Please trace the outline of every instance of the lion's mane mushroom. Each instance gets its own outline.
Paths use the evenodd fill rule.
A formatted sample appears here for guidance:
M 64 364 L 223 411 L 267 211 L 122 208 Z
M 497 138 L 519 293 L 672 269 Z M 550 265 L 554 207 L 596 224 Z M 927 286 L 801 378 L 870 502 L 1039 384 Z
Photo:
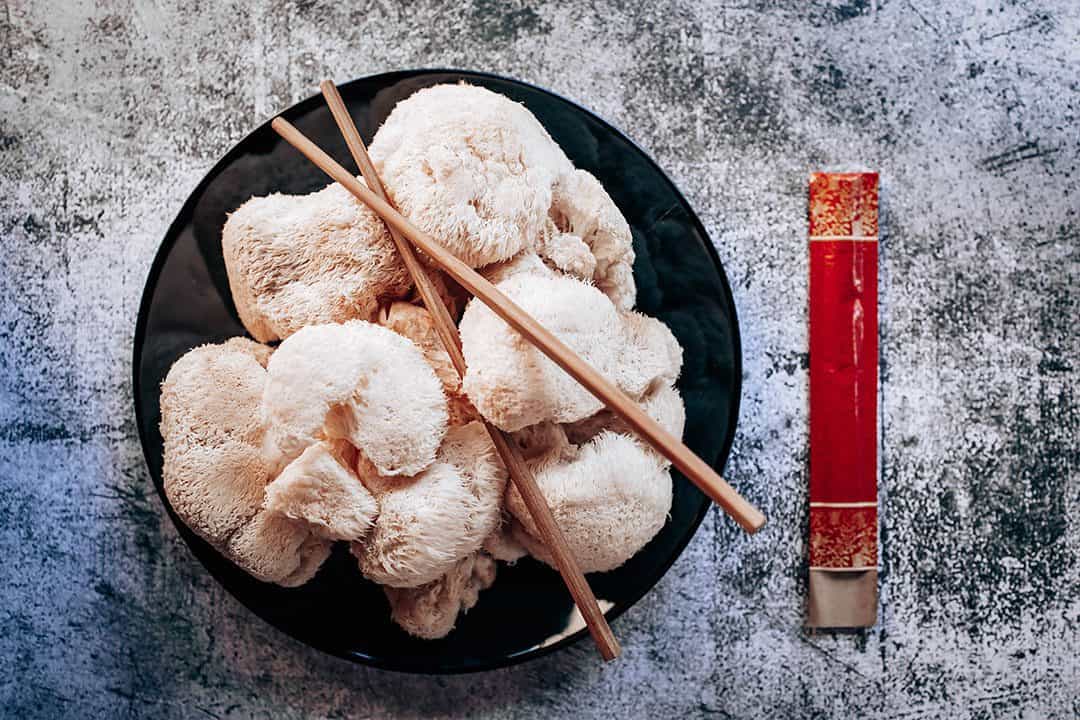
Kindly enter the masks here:
M 193 531 L 250 574 L 263 581 L 294 587 L 310 579 L 330 552 L 331 536 L 317 525 L 318 513 L 311 511 L 315 503 L 297 500 L 296 480 L 312 462 L 314 455 L 305 455 L 285 469 L 282 486 L 270 482 L 281 458 L 267 450 L 260 406 L 267 379 L 265 365 L 271 349 L 237 337 L 220 345 L 205 345 L 188 352 L 174 364 L 161 388 L 162 430 L 165 449 L 163 478 L 166 495 L 175 512 Z M 360 539 L 370 527 L 375 502 L 350 469 L 322 479 L 323 510 L 334 516 L 336 533 L 348 541 Z M 306 514 L 283 514 L 267 508 L 268 482 L 272 495 L 292 508 L 307 508 Z
M 632 398 L 640 399 L 657 386 L 672 384 L 681 366 L 681 348 L 668 328 L 659 321 L 631 311 L 618 311 L 609 299 L 596 288 L 568 277 L 520 271 L 499 283 L 498 288 Z M 467 367 L 463 388 L 481 415 L 504 430 L 511 431 L 546 421 L 569 423 L 589 417 L 602 409 L 604 404 L 534 347 L 483 304 L 473 299 L 467 307 L 461 321 L 460 330 Z
M 362 320 L 342 324 L 314 325 L 301 329 L 282 342 L 270 360 L 263 406 L 271 429 L 272 443 L 290 460 L 320 439 L 344 439 L 356 447 L 382 475 L 412 475 L 431 465 L 447 428 L 447 405 L 441 383 L 419 349 L 410 340 L 386 328 Z
M 378 511 L 377 502 L 356 474 L 357 451 L 345 441 L 326 442 L 322 441 L 308 448 L 282 471 L 266 489 L 264 508 L 269 512 L 305 522 L 313 535 L 328 540 L 356 541 L 365 537 L 373 527 Z
M 317 192 L 298 196 L 275 194 L 250 199 L 229 216 L 222 232 L 222 249 L 233 299 L 243 324 L 256 339 L 265 342 L 285 338 L 306 325 L 375 319 L 380 301 L 406 296 L 412 283 L 380 218 L 336 183 Z
M 472 608 L 478 600 L 480 591 L 489 588 L 495 580 L 496 566 L 492 558 L 481 552 L 466 557 L 456 563 L 446 575 L 432 582 L 413 588 L 384 587 L 384 591 L 390 604 L 392 620 L 410 634 L 425 639 L 436 639 L 444 637 L 453 629 L 460 614 Z
M 557 268 L 581 279 L 593 282 L 621 310 L 632 309 L 636 298 L 636 287 L 633 276 L 634 253 L 630 226 L 598 180 L 583 169 L 562 173 L 554 187 L 550 217 L 552 225 L 537 247 L 539 254 Z
M 619 566 L 636 553 L 663 527 L 673 497 L 668 460 L 636 439 L 621 419 L 606 409 L 588 419 L 564 426 L 546 422 L 520 430 L 513 436 L 584 572 L 606 571 Z M 486 548 L 498 558 L 514 559 L 519 546 L 541 561 L 552 565 L 552 559 L 515 487 L 507 488 L 506 507 L 511 521 L 489 539 Z M 676 388 L 664 385 L 656 389 L 639 402 L 643 409 L 665 429 L 680 438 L 686 418 L 683 403 Z
M 396 105 L 376 134 L 369 150 L 390 195 L 401 212 L 462 260 L 476 267 L 507 259 L 531 244 L 546 229 L 554 184 L 560 172 L 572 166 L 533 115 L 521 105 L 488 90 L 468 85 L 440 85 L 418 91 Z
M 581 446 L 568 445 L 554 452 L 534 469 L 536 481 L 583 572 L 604 572 L 620 566 L 642 548 L 664 525 L 672 500 L 672 484 L 669 472 L 663 461 L 631 437 L 605 431 Z M 554 567 L 553 560 L 516 488 L 507 490 L 506 506 L 514 518 L 514 538 L 536 558 Z
M 507 260 L 519 253 L 533 251 L 558 270 L 595 283 L 621 310 L 633 307 L 635 290 L 631 269 L 634 257 L 630 227 L 599 182 L 587 172 L 576 168 L 526 107 L 490 90 L 466 84 L 424 88 L 397 105 L 376 134 L 369 150 L 386 186 L 401 212 L 461 259 L 476 268 Z
M 467 425 L 449 428 L 435 463 L 412 478 L 389 478 L 376 475 L 361 461 L 358 473 L 377 499 L 380 511 L 372 532 L 363 542 L 353 543 L 352 550 L 364 575 L 374 582 L 391 587 L 415 587 L 432 582 L 449 572 L 456 562 L 477 551 L 499 522 L 507 475 L 481 422 L 473 422 Z
M 259 418 L 259 408 L 266 379 L 265 365 L 270 349 L 246 339 L 235 338 L 219 345 L 204 345 L 191 350 L 174 363 L 162 385 L 161 400 L 161 430 L 164 441 L 163 485 L 175 513 L 194 531 L 215 546 L 221 546 L 259 510 L 274 461 L 264 456 L 262 445 L 265 429 Z

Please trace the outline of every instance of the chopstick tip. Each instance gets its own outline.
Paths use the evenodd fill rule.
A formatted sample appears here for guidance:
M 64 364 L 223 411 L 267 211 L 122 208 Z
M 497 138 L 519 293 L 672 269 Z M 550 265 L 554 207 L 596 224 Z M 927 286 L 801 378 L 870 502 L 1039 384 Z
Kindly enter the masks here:
M 755 508 L 754 508 L 752 513 L 746 520 L 744 527 L 747 532 L 752 535 L 755 534 L 766 524 L 767 520 L 764 514 Z

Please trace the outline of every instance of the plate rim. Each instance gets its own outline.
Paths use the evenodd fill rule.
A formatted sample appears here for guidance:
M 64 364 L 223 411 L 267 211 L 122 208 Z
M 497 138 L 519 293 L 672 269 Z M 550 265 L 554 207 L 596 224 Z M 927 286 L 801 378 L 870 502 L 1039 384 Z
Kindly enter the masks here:
M 728 460 L 737 430 L 741 406 L 742 380 L 742 357 L 741 334 L 735 299 L 722 261 L 709 233 L 691 204 L 678 186 L 649 153 L 612 123 L 587 108 L 557 92 L 521 79 L 484 71 L 437 67 L 418 67 L 359 76 L 337 86 L 344 91 L 356 83 L 378 81 L 388 85 L 400 80 L 435 75 L 452 75 L 460 79 L 479 78 L 521 86 L 550 96 L 571 106 L 626 143 L 668 184 L 676 198 L 688 212 L 690 221 L 708 242 L 704 244 L 719 277 L 721 289 L 731 309 L 733 356 L 733 388 L 731 404 L 732 421 L 720 448 L 716 470 L 722 474 Z M 294 103 L 257 126 L 238 140 L 206 171 L 188 195 L 160 241 L 143 285 L 132 343 L 132 398 L 141 451 L 148 478 L 173 523 L 181 523 L 154 477 L 148 451 L 150 440 L 144 431 L 143 409 L 139 400 L 143 388 L 140 373 L 152 293 L 175 242 L 165 242 L 178 234 L 180 219 L 191 215 L 196 201 L 215 177 L 234 160 L 239 148 L 255 137 L 269 131 L 272 120 L 277 117 L 293 119 L 321 100 L 321 95 L 314 94 Z M 197 555 L 186 539 L 182 538 L 188 551 L 205 571 L 236 601 L 256 618 L 286 636 L 329 655 L 381 670 L 423 675 L 459 675 L 505 668 L 543 657 L 576 643 L 588 636 L 587 628 L 582 628 L 550 645 L 537 646 L 474 664 L 450 667 L 429 667 L 409 665 L 355 651 L 339 651 L 296 635 L 267 620 L 224 585 Z M 713 504 L 701 493 L 702 501 L 685 534 L 671 554 L 628 601 L 605 612 L 608 621 L 612 622 L 638 603 L 667 573 L 696 535 Z

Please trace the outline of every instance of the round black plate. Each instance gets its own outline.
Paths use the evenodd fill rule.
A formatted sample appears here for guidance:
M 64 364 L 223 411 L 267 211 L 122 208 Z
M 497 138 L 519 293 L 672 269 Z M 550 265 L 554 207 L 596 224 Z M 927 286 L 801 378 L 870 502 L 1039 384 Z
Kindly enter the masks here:
M 686 351 L 680 386 L 687 405 L 686 444 L 720 470 L 730 449 L 738 413 L 742 361 L 735 310 L 722 266 L 705 231 L 683 196 L 653 161 L 616 129 L 581 107 L 547 91 L 514 80 L 475 72 L 419 70 L 384 74 L 356 80 L 339 88 L 365 140 L 369 139 L 396 103 L 424 86 L 463 80 L 499 92 L 529 107 L 575 164 L 599 178 L 633 227 L 639 309 L 668 323 Z M 363 579 L 344 547 L 338 547 L 311 583 L 293 590 L 262 583 L 235 567 L 184 526 L 169 509 L 170 515 L 195 555 L 225 588 L 256 614 L 293 637 L 329 653 L 374 666 L 412 672 L 465 672 L 505 666 L 549 652 L 584 637 L 584 629 L 569 634 L 572 604 L 556 572 L 530 559 L 499 569 L 497 580 L 447 638 L 435 642 L 412 639 L 392 624 L 382 590 Z M 311 192 L 327 184 L 327 178 L 273 132 L 267 122 L 230 150 L 193 191 L 169 229 L 152 266 L 141 303 L 134 343 L 134 395 L 140 437 L 153 481 L 167 508 L 161 480 L 163 446 L 159 428 L 159 386 L 173 362 L 194 346 L 245 334 L 231 301 L 219 240 L 226 215 L 254 194 Z M 620 569 L 588 578 L 599 600 L 610 602 L 609 620 L 624 612 L 656 583 L 691 539 L 709 505 L 705 497 L 678 473 L 674 473 L 674 499 L 669 521 L 655 539 Z M 315 95 L 281 114 L 347 167 L 357 172 L 322 98 Z

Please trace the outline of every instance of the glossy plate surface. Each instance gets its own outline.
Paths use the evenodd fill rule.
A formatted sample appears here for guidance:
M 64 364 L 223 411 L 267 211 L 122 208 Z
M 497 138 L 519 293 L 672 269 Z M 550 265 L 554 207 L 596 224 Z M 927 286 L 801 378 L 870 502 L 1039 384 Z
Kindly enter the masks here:
M 736 313 L 723 269 L 702 225 L 678 190 L 648 157 L 617 130 L 579 106 L 539 88 L 505 78 L 468 72 L 417 70 L 372 76 L 343 85 L 340 90 L 365 140 L 369 139 L 396 103 L 421 88 L 438 83 L 467 81 L 503 94 L 528 106 L 576 165 L 596 175 L 633 226 L 639 310 L 667 322 L 684 348 L 684 366 L 679 386 L 687 405 L 686 444 L 720 470 L 730 450 L 738 412 L 741 364 Z M 170 514 L 194 554 L 223 586 L 254 613 L 293 637 L 329 653 L 374 666 L 412 672 L 465 672 L 504 666 L 546 653 L 586 636 L 557 573 L 530 559 L 500 569 L 496 581 L 447 638 L 435 642 L 412 639 L 392 624 L 382 590 L 362 578 L 346 548 L 340 544 L 312 582 L 294 590 L 258 582 L 223 558 L 184 526 L 169 509 Z M 266 123 L 238 144 L 210 171 L 188 199 L 166 235 L 149 275 L 140 308 L 134 346 L 134 397 L 140 435 L 150 472 L 163 502 L 159 386 L 172 363 L 193 346 L 246 334 L 231 300 L 220 245 L 220 232 L 227 215 L 254 194 L 312 192 L 328 183 L 324 175 L 276 135 Z M 618 616 L 652 588 L 687 544 L 709 508 L 706 498 L 676 471 L 670 518 L 658 536 L 621 569 L 588 577 L 610 620 Z M 350 169 L 357 172 L 321 97 L 311 97 L 281 114 Z

